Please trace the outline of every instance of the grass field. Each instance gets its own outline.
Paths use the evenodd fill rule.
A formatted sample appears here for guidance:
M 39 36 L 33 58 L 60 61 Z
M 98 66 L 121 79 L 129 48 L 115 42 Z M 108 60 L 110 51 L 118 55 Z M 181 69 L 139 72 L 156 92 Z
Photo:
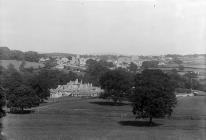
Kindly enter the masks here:
M 22 63 L 22 61 L 14 60 L 0 60 L 0 65 L 4 67 L 5 68 L 7 68 L 10 64 L 14 65 L 15 69 L 19 70 L 19 68 Z M 40 67 L 44 67 L 44 64 L 42 64 L 35 62 L 31 62 L 25 61 L 25 66 L 23 67 L 28 68 L 30 68 L 31 67 L 35 69 L 39 68 Z
M 178 99 L 178 104 L 171 119 L 153 119 L 156 125 L 151 127 L 146 126 L 145 120 L 135 120 L 131 112 L 132 109 L 129 103 L 120 104 L 119 106 L 113 106 L 100 99 L 84 99 L 67 97 L 58 100 L 58 101 L 46 103 L 35 109 L 35 113 L 25 114 L 7 114 L 7 116 L 2 119 L 3 127 L 3 131 L 8 140 L 80 140 L 126 140 L 124 139 L 133 140 L 206 140 L 206 96 L 198 97 L 187 97 Z

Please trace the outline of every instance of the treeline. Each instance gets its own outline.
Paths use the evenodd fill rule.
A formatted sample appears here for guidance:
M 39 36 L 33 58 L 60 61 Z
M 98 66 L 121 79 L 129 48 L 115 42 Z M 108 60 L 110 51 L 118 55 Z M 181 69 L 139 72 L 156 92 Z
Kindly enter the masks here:
M 23 60 L 31 62 L 38 62 L 39 60 L 43 55 L 36 53 L 38 52 L 30 51 L 24 52 L 17 50 L 11 50 L 7 47 L 0 47 L 0 60 Z
M 16 70 L 13 65 L 9 65 L 8 69 L 4 69 L 3 67 L 0 67 L 0 101 L 1 109 L 5 104 L 6 101 L 6 106 L 12 110 L 9 111 L 23 111 L 24 109 L 33 107 L 37 106 L 50 96 L 50 92 L 49 89 L 54 88 L 55 88 L 59 85 L 65 84 L 71 80 L 74 80 L 79 77 L 74 73 L 72 72 L 65 72 L 57 70 L 44 68 L 34 71 L 30 71 L 30 69 L 26 69 L 19 71 Z M 3 110 L 0 111 L 3 112 Z
M 167 72 L 167 74 L 171 79 L 176 90 L 177 89 L 189 89 L 204 90 L 204 85 L 200 84 L 199 80 L 198 79 L 198 75 L 192 72 L 187 72 L 186 74 L 182 75 L 178 74 L 178 71 L 175 69 L 172 70 Z M 87 70 L 83 78 L 83 81 L 93 83 L 93 85 L 100 86 L 100 79 L 103 74 L 109 71 L 113 71 L 110 69 L 113 68 L 113 64 L 109 62 L 103 61 L 98 61 L 90 59 L 87 62 Z M 137 71 L 137 66 L 133 63 L 132 63 L 128 66 L 129 67 L 124 69 L 122 68 L 117 69 L 126 72 L 124 75 L 132 74 L 134 77 L 134 73 L 135 75 Z M 143 66 L 144 66 L 143 69 L 147 69 L 148 67 L 150 68 L 153 62 L 153 61 L 151 62 L 145 62 Z M 157 64 L 155 60 L 154 62 L 156 64 Z M 130 80 L 132 80 L 131 78 Z
M 153 118 L 157 118 L 170 117 L 177 102 L 175 92 L 184 92 L 188 90 L 191 92 L 190 88 L 193 89 L 201 90 L 204 86 L 199 83 L 197 79 L 197 75 L 194 73 L 187 73 L 182 76 L 178 74 L 176 70 L 173 70 L 168 73 L 166 73 L 158 69 L 145 69 L 140 73 L 133 73 L 125 69 L 117 69 L 113 70 L 109 70 L 102 74 L 99 81 L 100 86 L 105 90 L 101 93 L 100 98 L 112 100 L 114 105 L 118 105 L 125 100 L 130 102 L 133 108 L 132 111 L 136 118 L 149 118 L 149 123 L 151 126 Z
M 156 72 L 153 71 L 157 71 L 157 74 L 162 73 L 164 73 L 169 79 L 170 83 L 170 87 L 176 92 L 184 93 L 185 92 L 191 92 L 191 88 L 193 90 L 200 90 L 205 91 L 204 87 L 206 87 L 204 85 L 200 84 L 200 83 L 197 79 L 197 75 L 194 73 L 187 73 L 184 75 L 179 75 L 177 71 L 175 69 L 169 72 L 165 73 L 160 70 L 145 69 L 140 73 L 133 73 L 129 70 L 120 68 L 122 69 L 109 70 L 105 71 L 100 77 L 99 80 L 99 84 L 105 91 L 101 96 L 101 98 L 105 98 L 111 99 L 115 102 L 121 101 L 123 99 L 127 99 L 129 98 L 132 91 L 132 89 L 135 85 L 135 76 L 139 75 L 142 76 L 141 74 L 143 73 L 144 77 L 148 77 L 144 75 L 144 72 L 148 73 L 149 76 L 149 72 L 153 72 L 155 74 Z M 154 82 L 159 80 L 158 77 L 157 79 L 154 79 L 153 78 Z M 147 88 L 151 88 L 150 85 L 147 85 Z M 150 77 L 154 76 L 155 77 L 156 76 L 151 74 Z
M 96 61 L 91 59 L 86 64 L 87 68 L 83 76 L 79 76 L 72 72 L 67 72 L 54 69 L 51 69 L 47 67 L 35 70 L 27 69 L 22 67 L 19 72 L 11 65 L 6 69 L 0 66 L 0 112 L 3 112 L 2 107 L 6 104 L 8 108 L 20 111 L 29 108 L 37 106 L 50 96 L 49 88 L 55 88 L 59 85 L 65 84 L 71 80 L 80 79 L 78 80 L 83 80 L 84 83 L 91 83 L 96 86 L 101 86 L 106 92 L 100 96 L 103 98 L 108 98 L 113 100 L 116 102 L 120 101 L 123 99 L 129 99 L 132 92 L 135 86 L 137 86 L 137 78 L 138 74 L 142 79 L 146 75 L 154 76 L 153 82 L 158 81 L 160 77 L 155 77 L 155 73 L 160 75 L 166 75 L 166 79 L 170 78 L 169 79 L 170 83 L 168 84 L 174 89 L 192 89 L 203 90 L 204 86 L 200 84 L 195 73 L 187 73 L 184 75 L 179 75 L 177 71 L 173 70 L 167 73 L 161 74 L 164 72 L 157 70 L 159 72 L 151 72 L 154 74 L 145 73 L 144 71 L 148 69 L 143 70 L 143 76 L 136 72 L 137 67 L 132 64 L 126 69 L 119 68 L 115 70 L 111 63 L 104 61 Z M 149 82 L 149 77 L 147 79 Z
M 83 77 L 83 81 L 87 83 L 91 83 L 96 86 L 100 86 L 99 80 L 102 74 L 108 71 L 110 71 L 108 70 L 114 66 L 113 63 L 104 61 L 102 60 L 98 61 L 91 59 L 90 59 L 86 61 L 86 66 L 87 68 L 84 76 Z
M 172 84 L 172 80 L 168 75 L 160 70 L 154 70 L 146 69 L 141 72 L 143 73 L 132 73 L 123 69 L 117 69 L 108 71 L 101 76 L 100 81 L 100 86 L 104 89 L 104 93 L 101 94 L 100 98 L 107 99 L 113 99 L 114 105 L 118 105 L 122 100 L 126 100 L 131 102 L 133 107 L 132 111 L 136 118 L 149 118 L 149 123 L 152 124 L 152 118 L 156 118 L 165 117 L 166 115 L 170 116 L 176 104 L 176 98 L 174 92 L 175 88 Z
M 181 92 L 181 89 L 188 89 L 201 90 L 205 91 L 204 85 L 201 84 L 198 79 L 198 75 L 196 73 L 192 72 L 187 72 L 187 73 L 183 75 L 179 75 L 176 69 L 174 69 L 166 73 L 170 76 L 170 77 L 174 87 L 175 87 L 177 92 Z

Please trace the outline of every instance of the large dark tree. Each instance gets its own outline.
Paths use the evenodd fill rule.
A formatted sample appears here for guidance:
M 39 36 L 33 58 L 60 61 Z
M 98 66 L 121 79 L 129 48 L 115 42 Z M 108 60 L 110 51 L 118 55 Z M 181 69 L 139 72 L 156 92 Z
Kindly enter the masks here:
M 133 78 L 131 73 L 128 72 L 122 69 L 115 69 L 117 70 L 113 70 L 109 71 L 102 75 L 101 79 L 100 77 L 100 82 L 101 88 L 105 89 L 104 90 L 104 92 L 101 96 L 101 97 L 106 98 L 112 99 L 115 103 L 119 101 L 121 101 L 122 98 L 127 96 L 128 94 L 128 93 L 132 87 Z
M 26 52 L 24 53 L 25 57 L 24 55 L 26 61 L 34 62 L 38 62 L 40 57 L 40 56 L 37 52 L 31 51 Z
M 107 68 L 107 66 L 105 66 L 100 62 L 90 59 L 86 62 L 87 68 L 86 73 L 83 80 L 86 82 L 89 82 L 96 86 L 99 86 L 100 85 L 99 81 L 101 76 L 110 69 Z
M 27 79 L 27 75 L 24 75 L 24 74 L 17 71 L 11 66 L 10 66 L 8 70 L 4 71 L 4 75 L 2 78 L 2 85 L 4 94 L 7 101 L 7 107 L 9 107 L 11 109 L 15 108 L 19 110 L 23 110 L 25 108 L 30 108 L 34 106 L 37 106 L 39 102 L 39 98 L 38 97 L 35 93 L 31 86 L 27 86 L 24 82 L 25 79 Z
M 2 86 L 0 84 L 0 116 L 1 118 L 4 114 L 3 106 L 5 105 L 5 92 Z
M 27 108 L 29 108 L 34 107 L 39 105 L 39 100 L 38 96 L 37 96 L 32 88 L 28 86 L 24 85 L 21 85 L 17 87 L 13 90 L 12 90 L 8 96 L 8 101 L 7 106 L 12 109 L 14 108 L 19 110 L 22 111 Z
M 0 47 L 0 60 L 6 59 L 10 59 L 10 49 L 7 47 Z
M 72 72 L 71 71 L 66 73 L 67 72 L 59 71 L 58 74 L 57 80 L 58 78 L 58 83 L 56 84 L 61 85 L 63 85 L 69 82 L 69 81 L 73 81 L 79 78 L 80 77 L 76 76 L 78 75 Z
M 108 68 L 113 68 L 114 66 L 115 65 L 111 62 L 108 62 L 104 60 L 100 60 L 99 63 L 104 66 Z
M 86 66 L 88 67 L 94 65 L 96 62 L 97 64 L 97 61 L 92 59 L 88 59 L 86 62 Z
M 0 66 L 0 116 L 1 118 L 4 114 L 3 107 L 5 104 L 5 91 L 2 85 L 3 77 L 3 70 L 4 70 L 2 66 Z
M 129 70 L 130 71 L 134 73 L 136 73 L 138 68 L 136 64 L 132 62 L 131 62 L 128 68 Z
M 179 72 L 175 69 L 172 70 L 167 73 L 171 80 L 172 84 L 171 86 L 173 86 L 175 88 L 185 88 L 185 82 L 182 76 L 177 73 Z
M 188 72 L 183 75 L 183 76 L 185 84 L 185 88 L 196 89 L 197 90 L 201 90 L 202 89 L 202 85 L 200 84 L 198 80 L 198 76 L 197 73 L 193 72 Z
M 153 60 L 151 61 L 144 61 L 142 64 L 142 68 L 146 69 L 149 68 L 154 68 L 158 67 L 158 63 L 160 62 Z
M 135 78 L 135 89 L 132 97 L 131 100 L 133 104 L 133 112 L 136 116 L 138 118 L 149 118 L 150 125 L 152 122 L 152 118 L 156 118 L 163 117 L 166 115 L 171 115 L 171 114 L 176 103 L 176 98 L 174 92 L 174 87 L 170 85 L 172 84 L 168 75 L 164 73 L 160 70 L 144 70 L 141 74 L 137 74 Z
M 27 78 L 25 84 L 32 87 L 36 94 L 39 98 L 41 102 L 48 98 L 50 96 L 50 92 L 49 89 L 54 88 L 55 88 L 59 85 L 61 85 L 65 84 L 71 80 L 73 81 L 74 80 L 79 77 L 75 74 L 76 73 L 70 72 L 67 73 L 59 70 L 45 69 L 41 69 L 38 73 L 34 74 L 24 74 Z
M 15 88 L 21 85 L 23 81 L 23 77 L 22 76 L 16 69 L 12 67 L 12 64 L 11 66 L 8 70 L 4 72 L 4 74 L 2 78 L 2 85 L 5 90 L 7 95 L 9 94 L 9 91 L 15 90 Z
M 50 69 L 56 66 L 57 66 L 57 62 L 55 58 L 50 57 L 49 60 L 48 60 L 43 64 L 45 64 L 45 68 Z
M 58 75 L 57 76 L 58 72 L 57 70 L 43 69 L 38 73 L 36 74 L 31 76 L 28 80 L 28 84 L 32 87 L 42 103 L 45 100 L 43 99 L 47 99 L 50 95 L 49 89 L 52 88 L 56 88 L 56 87 L 58 84 L 58 77 L 57 79 Z
M 10 59 L 11 59 L 14 60 L 12 59 L 17 60 L 24 60 L 24 53 L 22 51 L 16 50 L 12 50 L 14 51 L 10 51 Z

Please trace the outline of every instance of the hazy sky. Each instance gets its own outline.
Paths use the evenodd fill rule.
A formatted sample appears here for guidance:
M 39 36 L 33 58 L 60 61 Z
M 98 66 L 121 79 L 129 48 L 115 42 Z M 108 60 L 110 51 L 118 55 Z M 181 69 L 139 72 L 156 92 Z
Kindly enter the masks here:
M 112 53 L 145 55 L 152 54 L 161 54 L 176 53 L 180 54 L 195 53 L 205 53 L 206 43 L 206 0 L 120 0 L 101 0 L 97 2 L 97 0 L 12 0 L 0 0 L 0 46 L 6 46 L 12 49 L 16 49 L 24 51 L 32 50 L 40 52 L 57 52 L 78 53 L 82 54 L 89 53 Z

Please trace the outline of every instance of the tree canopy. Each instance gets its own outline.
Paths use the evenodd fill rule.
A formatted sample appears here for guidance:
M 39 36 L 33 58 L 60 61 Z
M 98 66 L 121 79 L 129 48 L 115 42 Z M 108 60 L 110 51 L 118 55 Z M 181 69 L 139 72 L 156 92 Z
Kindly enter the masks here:
M 86 63 L 87 67 L 86 74 L 85 74 L 83 79 L 85 82 L 89 82 L 96 86 L 99 86 L 100 85 L 100 81 L 99 81 L 101 76 L 106 72 L 109 70 L 107 66 L 103 65 L 104 64 L 95 60 L 89 59 L 89 61 L 88 59 Z
M 128 68 L 130 72 L 136 73 L 138 68 L 136 64 L 132 62 L 131 62 Z
M 0 83 L 0 116 L 1 118 L 4 114 L 3 107 L 5 104 L 5 93 L 3 88 Z
M 160 62 L 153 60 L 151 61 L 144 61 L 142 64 L 142 68 L 146 69 L 149 68 L 154 68 L 158 67 L 158 63 Z
M 12 91 L 8 96 L 8 101 L 7 105 L 8 107 L 13 109 L 14 108 L 18 109 L 19 110 L 23 111 L 23 109 L 28 108 L 34 107 L 39 105 L 39 100 L 38 96 L 37 96 L 32 88 L 25 85 L 21 85 L 17 87 L 13 90 Z
M 2 98 L 3 100 L 3 95 L 6 95 L 7 104 L 9 108 L 17 108 L 22 110 L 25 108 L 29 108 L 37 105 L 42 102 L 50 96 L 50 94 L 49 89 L 54 88 L 55 88 L 60 84 L 65 84 L 71 80 L 75 80 L 77 77 L 76 73 L 71 72 L 67 72 L 67 73 L 63 71 L 51 69 L 47 69 L 45 68 L 34 71 L 27 70 L 17 71 L 14 67 L 13 65 L 9 65 L 8 69 L 4 69 L 0 66 L 0 79 L 1 77 L 0 86 L 4 89 L 3 93 L 1 89 L 0 96 L 0 102 Z
M 111 98 L 115 103 L 119 101 L 121 101 L 122 98 L 125 97 L 130 90 L 132 86 L 132 80 L 133 82 L 132 75 L 132 74 L 122 69 L 115 69 L 117 70 L 112 70 L 107 72 L 101 76 L 100 81 L 101 88 L 103 88 L 105 92 L 103 93 L 102 97 L 105 98 Z
M 0 47 L 0 60 L 23 60 L 33 62 L 38 62 L 40 57 L 42 56 L 36 52 L 32 51 L 24 52 L 17 50 L 11 50 L 7 47 Z
M 137 74 L 135 78 L 135 88 L 131 100 L 133 104 L 133 112 L 136 116 L 138 118 L 149 118 L 151 124 L 152 123 L 152 119 L 153 117 L 160 118 L 158 117 L 163 117 L 166 115 L 171 115 L 172 111 L 173 111 L 173 107 L 175 107 L 176 101 L 176 97 L 174 93 L 174 88 L 175 87 L 171 86 L 171 82 L 169 76 L 161 71 L 162 70 L 151 70 L 145 69 L 141 74 Z

